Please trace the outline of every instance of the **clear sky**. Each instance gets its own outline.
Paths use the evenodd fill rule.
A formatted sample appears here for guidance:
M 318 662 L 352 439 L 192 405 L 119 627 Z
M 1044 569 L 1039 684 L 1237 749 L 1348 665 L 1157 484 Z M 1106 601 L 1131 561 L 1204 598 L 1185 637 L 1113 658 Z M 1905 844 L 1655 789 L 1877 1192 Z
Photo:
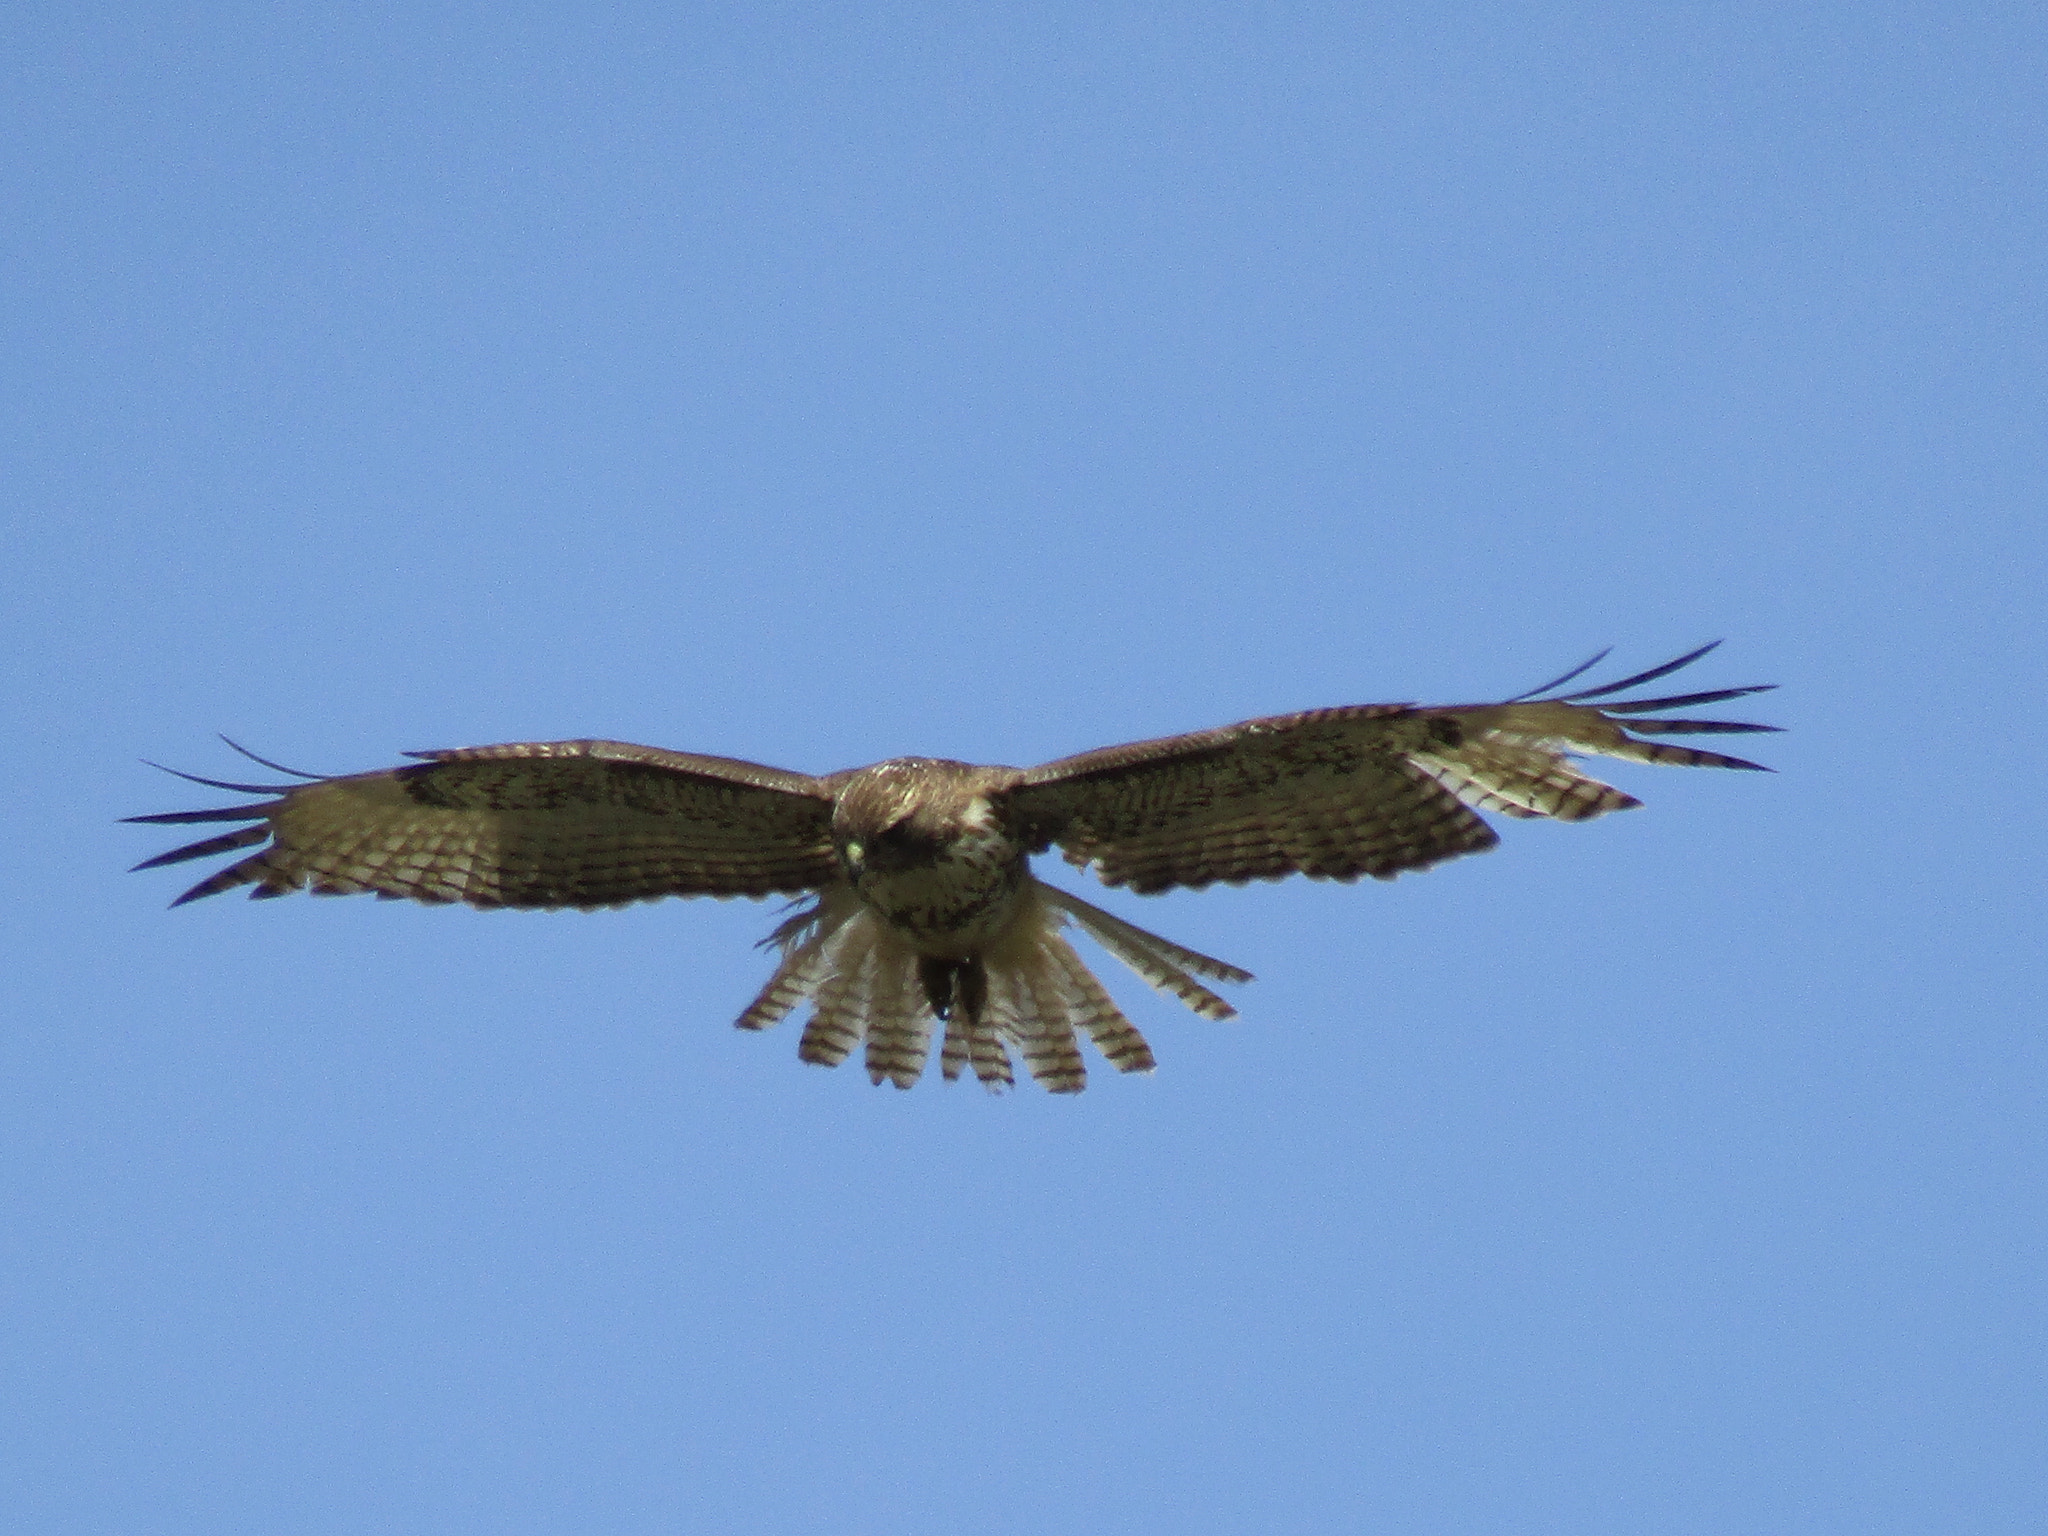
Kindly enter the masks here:
M 0 99 L 0 645 L 8 824 L 0 1136 L 0 1505 L 37 1533 L 1017 1532 L 2035 1532 L 2047 1506 L 2042 937 L 2048 16 L 2032 5 L 153 5 L 13 8 Z M 928 1080 L 906 1094 L 796 1061 L 796 1028 L 741 1035 L 773 907 L 678 901 L 600 915 L 483 914 L 350 899 L 164 906 L 197 872 L 123 873 L 176 834 L 115 819 L 216 801 L 139 763 L 249 776 L 212 732 L 321 772 L 386 767 L 402 749 L 595 734 L 825 771 L 911 751 L 1011 764 L 1308 705 L 1509 695 L 1610 644 L 1630 671 L 1724 635 L 1696 686 L 1780 682 L 1750 713 L 1789 732 L 1742 742 L 1775 776 L 1615 767 L 1650 808 L 1585 826 L 1506 825 L 1500 850 L 1385 886 L 1292 883 L 1138 899 L 1050 876 L 1257 975 L 1231 1024 L 1201 1021 L 1089 951 L 1162 1062 L 1069 1099 Z

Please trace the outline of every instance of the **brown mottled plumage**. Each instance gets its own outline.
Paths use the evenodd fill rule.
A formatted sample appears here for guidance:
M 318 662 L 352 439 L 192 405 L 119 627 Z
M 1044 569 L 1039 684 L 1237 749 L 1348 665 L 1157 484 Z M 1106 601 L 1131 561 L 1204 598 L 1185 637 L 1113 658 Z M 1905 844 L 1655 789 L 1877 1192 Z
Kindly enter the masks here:
M 240 806 L 130 818 L 145 823 L 255 822 L 148 860 L 138 869 L 257 847 L 185 892 L 176 905 L 247 884 L 258 898 L 304 889 L 491 907 L 597 908 L 668 896 L 806 894 L 815 898 L 770 935 L 782 960 L 738 1025 L 764 1029 L 808 999 L 814 1007 L 798 1048 L 803 1060 L 834 1066 L 863 1043 L 870 1078 L 908 1088 L 924 1071 L 937 1025 L 944 1076 L 970 1071 L 991 1088 L 1011 1085 L 1013 1048 L 1033 1078 L 1057 1093 L 1085 1085 L 1078 1030 L 1120 1071 L 1150 1071 L 1153 1053 L 1059 931 L 1072 922 L 1146 980 L 1210 1019 L 1236 1011 L 1196 979 L 1247 982 L 1249 973 L 1161 938 L 1034 878 L 1028 858 L 1053 846 L 1109 884 L 1143 893 L 1288 876 L 1383 879 L 1494 845 L 1498 837 L 1474 810 L 1579 821 L 1640 802 L 1579 772 L 1568 754 L 1596 754 L 1643 762 L 1756 769 L 1743 759 L 1643 740 L 1642 736 L 1775 730 L 1747 723 L 1641 717 L 1761 692 L 1751 687 L 1597 705 L 1588 703 L 1660 678 L 1704 656 L 1710 645 L 1621 682 L 1568 694 L 1467 706 L 1368 705 L 1315 710 L 1090 752 L 1025 770 L 907 757 L 818 778 L 736 760 L 595 740 L 513 744 L 421 753 L 409 767 L 282 786 L 195 782 L 277 798 Z M 1563 687 L 1601 657 L 1532 693 Z

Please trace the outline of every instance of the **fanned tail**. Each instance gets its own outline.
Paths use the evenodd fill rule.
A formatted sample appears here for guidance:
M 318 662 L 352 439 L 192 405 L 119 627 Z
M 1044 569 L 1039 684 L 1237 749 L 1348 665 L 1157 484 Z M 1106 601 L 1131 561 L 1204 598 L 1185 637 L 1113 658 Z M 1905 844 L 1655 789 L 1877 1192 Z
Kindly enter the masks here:
M 975 960 L 979 981 L 937 1001 L 944 1010 L 939 1065 L 948 1080 L 969 1071 L 993 1092 L 1015 1085 L 1014 1055 L 1033 1079 L 1055 1094 L 1081 1091 L 1087 1078 L 1077 1036 L 1082 1033 L 1119 1072 L 1148 1072 L 1156 1065 L 1150 1047 L 1059 930 L 1071 918 L 1153 985 L 1211 1018 L 1229 1018 L 1235 1010 L 1193 978 L 1191 971 L 1229 982 L 1251 979 L 1246 972 L 1137 928 L 1069 894 L 1032 882 L 1018 894 L 1019 909 L 1006 934 Z M 829 893 L 781 924 L 767 942 L 781 948 L 783 957 L 766 985 L 737 1021 L 742 1028 L 761 1029 L 778 1022 L 806 999 L 814 1006 L 798 1047 L 801 1060 L 836 1066 L 862 1045 L 870 1080 L 907 1089 L 923 1074 L 941 1021 L 921 976 L 918 951 L 847 891 Z

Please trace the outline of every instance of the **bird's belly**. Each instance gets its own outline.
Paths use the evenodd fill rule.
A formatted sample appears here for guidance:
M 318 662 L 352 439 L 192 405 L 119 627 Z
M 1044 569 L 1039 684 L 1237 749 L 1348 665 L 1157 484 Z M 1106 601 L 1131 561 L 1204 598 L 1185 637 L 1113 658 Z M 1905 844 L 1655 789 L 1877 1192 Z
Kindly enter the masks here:
M 928 867 L 864 875 L 855 885 L 861 899 L 924 954 L 964 958 L 977 953 L 1005 932 L 1015 918 L 1018 894 L 1028 874 L 1022 857 L 1000 862 L 967 857 L 944 859 Z

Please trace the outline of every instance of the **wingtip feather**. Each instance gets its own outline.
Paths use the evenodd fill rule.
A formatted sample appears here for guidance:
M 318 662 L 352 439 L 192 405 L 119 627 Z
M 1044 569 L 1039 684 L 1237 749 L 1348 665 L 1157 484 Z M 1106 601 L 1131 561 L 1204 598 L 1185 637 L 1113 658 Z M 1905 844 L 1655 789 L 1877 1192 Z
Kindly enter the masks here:
M 160 867 L 229 852 L 265 841 L 271 835 L 268 826 L 253 826 L 176 848 L 155 856 L 131 868 L 130 873 Z
M 286 766 L 259 755 L 223 733 L 217 733 L 220 740 L 240 755 L 265 767 L 303 780 L 317 782 L 326 780 L 332 776 L 311 773 Z
M 1504 701 L 1510 703 L 1522 702 L 1544 695 L 1582 675 L 1607 657 L 1613 649 L 1609 646 L 1600 650 L 1585 661 L 1561 675 Z
M 1722 640 L 1714 640 L 1677 658 L 1619 681 L 1597 687 L 1559 696 L 1561 702 L 1581 702 L 1620 692 L 1654 681 L 1691 665 L 1721 645 Z
M 231 792 L 270 795 L 288 795 L 297 785 L 262 785 L 220 780 L 191 774 L 148 759 L 140 759 L 144 764 L 190 782 Z
M 119 818 L 122 824 L 147 824 L 170 825 L 234 821 L 252 821 L 266 818 L 269 812 L 278 802 L 273 801 L 251 806 L 225 807 L 185 812 L 148 814 Z

